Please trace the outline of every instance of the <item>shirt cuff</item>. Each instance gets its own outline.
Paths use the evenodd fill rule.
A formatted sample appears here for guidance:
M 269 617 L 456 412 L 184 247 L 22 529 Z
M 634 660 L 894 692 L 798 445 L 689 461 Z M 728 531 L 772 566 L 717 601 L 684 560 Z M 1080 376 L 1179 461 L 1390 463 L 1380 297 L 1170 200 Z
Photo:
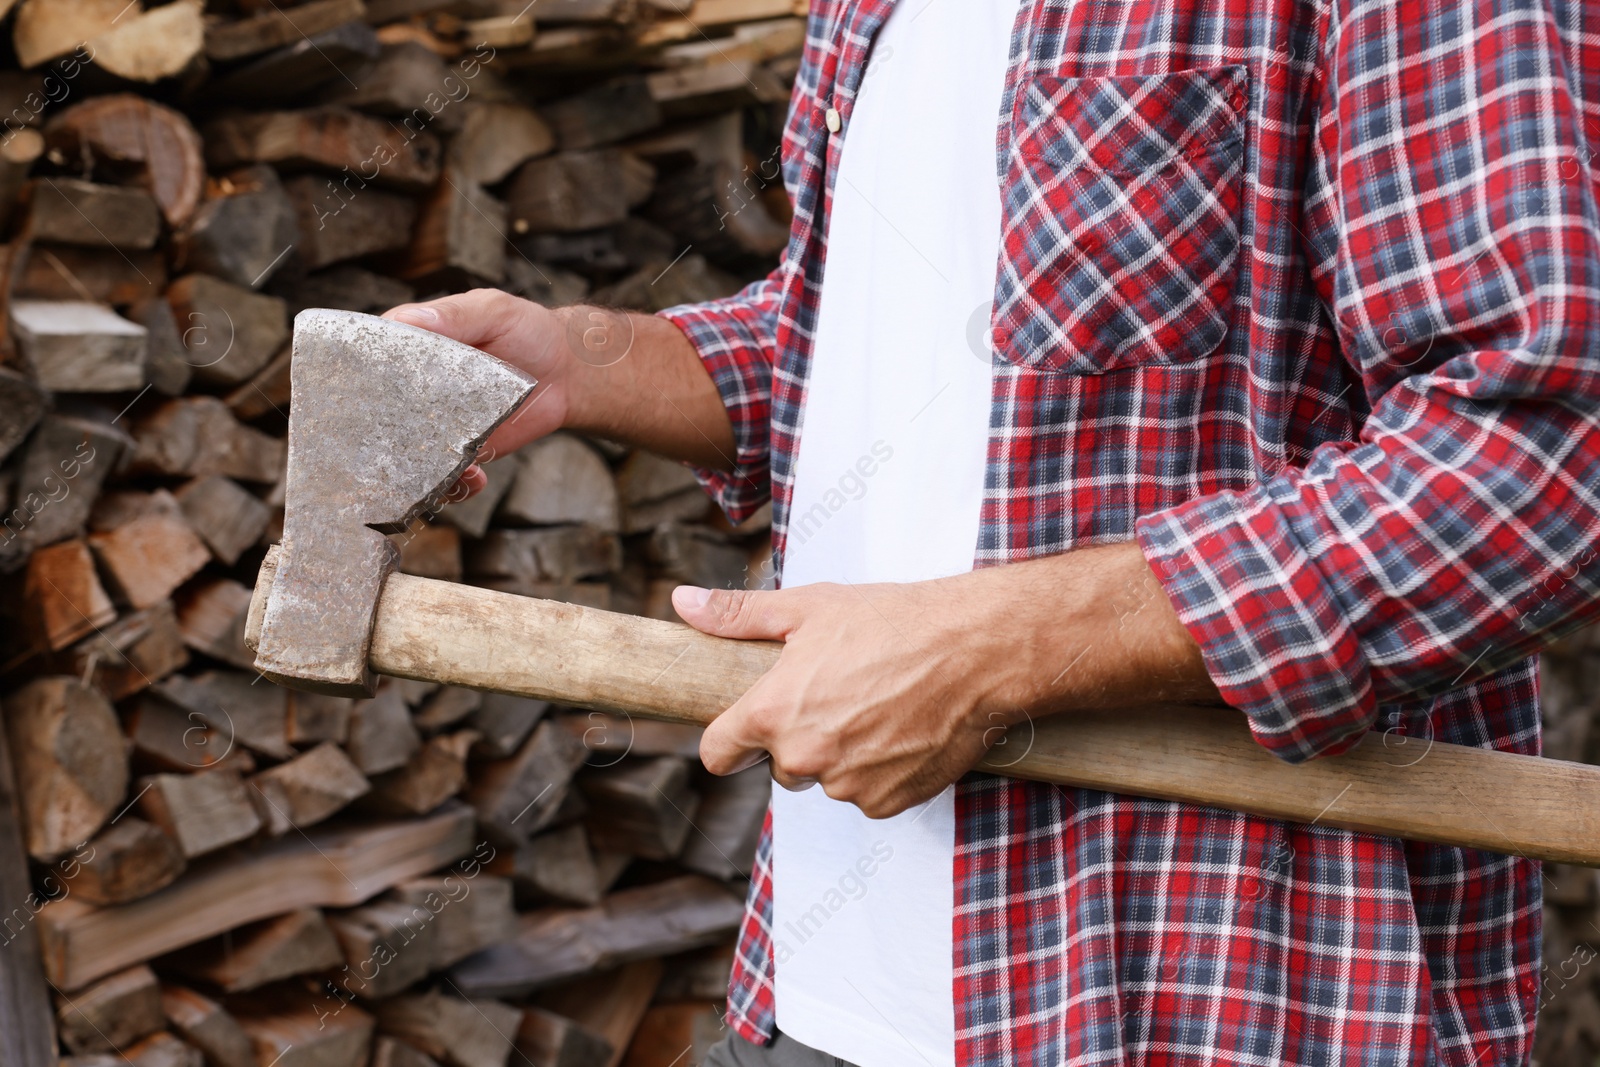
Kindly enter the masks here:
M 1301 545 L 1267 486 L 1204 497 L 1140 519 L 1135 530 L 1139 544 L 1182 621 L 1199 645 L 1209 675 L 1229 704 L 1245 713 L 1257 742 L 1290 763 L 1341 752 L 1353 746 L 1376 720 L 1378 708 L 1367 657 L 1330 582 Z
M 657 313 L 677 326 L 691 343 L 711 377 L 728 412 L 736 443 L 730 472 L 691 467 L 697 478 L 735 525 L 754 514 L 770 497 L 771 364 L 762 346 L 759 322 L 745 322 L 741 312 L 722 301 L 709 304 L 681 305 Z

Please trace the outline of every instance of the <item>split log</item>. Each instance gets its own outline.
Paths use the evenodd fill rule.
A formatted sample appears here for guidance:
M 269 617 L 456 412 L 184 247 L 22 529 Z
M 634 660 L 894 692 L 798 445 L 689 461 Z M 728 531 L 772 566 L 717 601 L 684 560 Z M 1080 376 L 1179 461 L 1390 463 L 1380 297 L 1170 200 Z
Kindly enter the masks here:
M 395 887 L 393 894 L 395 900 L 414 909 L 419 907 L 431 914 L 434 933 L 429 971 L 442 970 L 516 933 L 516 917 L 511 880 L 477 872 L 471 879 L 456 874 L 411 880 Z
M 224 864 L 209 864 L 184 876 L 168 888 L 132 903 L 100 908 L 69 898 L 46 905 L 38 915 L 47 973 L 56 985 L 69 991 L 119 969 L 247 923 L 300 908 L 355 905 L 402 880 L 430 872 L 467 854 L 473 846 L 471 809 L 450 806 L 426 818 L 337 830 L 318 829 L 274 841 Z
M 404 1041 L 379 1034 L 374 1040 L 371 1067 L 439 1067 L 436 1061 Z
M 312 744 L 323 741 L 333 741 L 343 744 L 348 737 L 350 712 L 353 702 L 350 698 L 289 691 L 285 736 L 292 744 Z
M 222 400 L 206 395 L 167 400 L 147 416 L 139 420 L 134 429 L 135 449 L 132 462 L 133 472 L 185 477 L 202 477 L 220 473 L 247 482 L 273 484 L 282 477 L 286 448 L 282 441 L 239 423 Z
M 700 65 L 655 72 L 647 76 L 651 93 L 665 118 L 673 120 L 731 111 L 758 104 L 778 104 L 787 100 L 790 90 L 776 74 L 764 65 L 749 59 L 723 60 L 719 57 Z
M 344 956 L 322 913 L 315 908 L 303 908 L 231 931 L 225 938 L 211 940 L 184 950 L 162 962 L 184 975 L 210 983 L 227 993 L 247 992 L 286 978 L 328 970 L 343 965 Z
M 187 646 L 193 650 L 241 669 L 253 669 L 254 655 L 244 643 L 244 632 L 252 590 L 228 579 L 210 579 L 195 583 L 181 593 L 175 602 L 180 630 Z
M 458 129 L 464 117 L 459 106 L 462 83 L 482 73 L 480 62 L 469 56 L 453 69 L 431 50 L 418 43 L 407 41 L 384 45 L 378 61 L 363 70 L 358 85 L 339 84 L 333 87 L 332 102 L 366 111 L 396 117 L 409 133 L 432 127 L 448 133 Z
M 124 728 L 132 751 L 142 769 L 184 772 L 221 766 L 234 755 L 233 738 L 230 733 L 205 721 L 197 711 L 169 697 L 165 687 L 157 686 L 142 694 L 133 711 L 124 717 Z
M 649 557 L 661 570 L 664 576 L 681 582 L 706 588 L 746 588 L 749 561 L 745 548 L 728 542 L 724 536 L 708 528 L 669 523 L 657 527 L 652 533 L 649 543 Z
M 646 959 L 630 963 L 609 974 L 592 975 L 541 995 L 539 1005 L 570 1018 L 604 1038 L 614 1051 L 603 1067 L 618 1067 L 651 1002 L 662 975 L 663 965 L 659 959 Z
M 690 875 L 614 893 L 598 906 L 582 909 L 547 909 L 522 915 L 518 936 L 462 962 L 450 972 L 456 985 L 468 996 L 515 996 L 565 979 L 634 960 L 647 959 L 711 944 L 736 929 L 744 911 L 741 902 L 719 884 L 700 876 Z
M 28 851 L 35 859 L 47 863 L 90 839 L 122 802 L 129 778 L 118 723 L 103 695 L 74 678 L 48 677 L 34 680 L 11 696 L 6 705 L 6 725 L 10 749 L 16 762 L 17 787 Z
M 31 182 L 26 192 L 29 230 L 32 238 L 41 241 L 100 248 L 149 250 L 154 247 L 161 235 L 162 219 L 160 211 L 152 196 L 143 190 L 64 178 L 42 178 Z
M 291 309 L 295 314 L 308 307 L 341 309 L 377 314 L 403 303 L 411 302 L 416 295 L 411 287 L 405 283 L 353 265 L 347 264 L 334 267 L 305 278 L 294 287 L 290 295 Z
M 605 1037 L 566 1017 L 540 1007 L 530 1006 L 524 1009 L 514 1046 L 519 1057 L 533 1067 L 599 1067 L 609 1062 L 615 1050 Z
M 218 277 L 239 286 L 259 288 L 286 259 L 300 238 L 295 214 L 275 170 L 267 165 L 255 165 L 235 171 L 215 185 L 217 195 L 209 197 L 201 206 L 184 236 L 181 247 L 189 269 Z
M 192 859 L 253 836 L 261 827 L 262 821 L 238 772 L 228 768 L 217 768 L 190 774 L 158 774 L 142 780 L 137 803 L 145 816 L 174 839 L 187 859 Z
M 517 473 L 498 513 L 502 519 L 520 525 L 544 525 L 586 523 L 614 533 L 619 527 L 616 487 L 606 463 L 592 448 L 568 434 L 555 434 L 528 445 L 517 454 Z
M 613 765 L 626 756 L 675 756 L 690 760 L 697 759 L 704 728 L 690 724 L 641 719 L 595 711 L 565 715 L 561 719 L 562 725 L 579 738 L 590 752 L 604 754 L 605 758 L 598 761 L 601 766 Z
M 192 480 L 176 491 L 176 499 L 183 514 L 217 560 L 231 567 L 247 549 L 258 543 L 270 519 L 270 511 L 259 499 L 225 476 L 218 474 Z
M 443 686 L 425 699 L 414 716 L 414 724 L 425 733 L 437 732 L 457 725 L 468 718 L 480 707 L 484 695 L 479 691 L 451 686 Z
M 19 446 L 44 415 L 47 395 L 34 381 L 11 370 L 0 368 L 0 460 L 4 460 Z
M 144 386 L 147 343 L 145 329 L 119 316 L 112 309 L 83 301 L 54 302 L 15 300 L 10 307 L 13 335 L 36 383 L 54 391 L 92 392 L 134 391 Z
M 112 29 L 127 5 L 113 0 L 24 0 L 17 12 L 12 37 L 20 66 L 31 68 L 74 52 L 90 38 Z
M 50 414 L 42 420 L 25 449 L 18 480 L 18 506 L 5 518 L 4 533 L 0 535 L 0 555 L 4 555 L 7 542 L 20 541 L 19 547 L 46 545 L 82 532 L 101 487 L 133 443 L 118 427 L 90 420 Z
M 512 1048 L 512 1039 L 522 1019 L 519 1010 L 494 1000 L 484 999 L 465 1000 L 434 992 L 423 995 L 400 997 L 374 1008 L 381 1031 L 402 1038 L 449 1067 L 505 1067 Z
M 122 700 L 167 677 L 187 664 L 189 658 L 171 602 L 163 602 L 148 609 L 123 616 L 70 648 L 62 672 L 86 679 L 113 701 Z
M 515 104 L 490 101 L 470 104 L 461 129 L 451 141 L 449 155 L 450 164 L 465 180 L 486 186 L 498 184 L 527 160 L 546 154 L 554 148 L 555 136 L 546 121 L 530 109 Z
M 526 739 L 550 707 L 548 702 L 506 694 L 485 693 L 467 723 L 479 735 L 472 754 L 480 758 L 499 759 L 513 755 Z
M 464 563 L 466 572 L 474 576 L 474 583 L 502 591 L 531 595 L 541 584 L 574 582 L 587 578 L 603 577 L 620 569 L 622 561 L 621 547 L 616 536 L 590 524 L 532 529 L 494 529 L 467 551 Z
M 285 989 L 270 997 L 258 997 L 238 1002 L 236 1016 L 239 1023 L 251 1040 L 258 1065 L 265 1067 L 366 1067 L 373 1034 L 373 1018 L 354 1006 L 336 1004 L 333 1011 L 301 991 Z
M 193 368 L 175 317 L 165 298 L 140 298 L 132 302 L 128 318 L 147 329 L 146 377 L 151 386 L 162 395 L 179 396 L 187 389 L 193 376 Z
M 657 992 L 657 1001 L 693 1000 L 720 1001 L 726 997 L 733 965 L 735 946 L 731 940 L 725 943 L 674 955 L 666 960 L 663 978 Z
M 346 198 L 353 197 L 370 183 L 416 193 L 433 187 L 439 179 L 443 150 L 437 136 L 428 131 L 398 130 L 392 123 L 345 108 L 325 107 L 308 110 L 229 115 L 205 125 L 207 155 L 212 167 L 224 169 L 253 164 L 270 164 L 287 171 L 313 168 L 340 173 L 339 187 Z
M 94 97 L 73 106 L 51 120 L 44 130 L 47 147 L 94 168 L 133 169 L 138 185 L 153 193 L 170 227 L 177 229 L 187 224 L 197 207 L 205 187 L 206 173 L 199 135 L 181 113 L 131 93 Z M 29 0 L 42 7 L 57 0 Z
M 257 1067 L 253 1048 L 249 1038 L 237 1021 L 222 1005 L 190 989 L 170 984 L 163 984 L 161 988 L 161 1007 L 168 1021 L 179 1036 L 202 1053 L 210 1067 Z
M 210 559 L 209 551 L 184 516 L 175 499 L 163 489 L 148 495 L 146 511 L 110 531 L 90 534 L 89 544 L 111 591 L 120 602 L 140 611 L 166 602 L 173 591 L 200 570 Z
M 678 858 L 678 863 L 687 869 L 726 881 L 749 877 L 771 793 L 770 770 L 764 763 L 732 775 L 713 777 L 701 794 L 699 809 L 694 816 L 694 830 Z
M 400 550 L 399 570 L 403 573 L 446 581 L 460 581 L 462 576 L 461 542 L 459 529 L 446 525 L 430 523 L 419 519 L 403 534 L 394 536 Z
M 587 834 L 581 824 L 573 823 L 535 835 L 507 855 L 509 871 L 520 899 L 529 903 L 558 903 L 588 906 L 598 904 L 603 892 Z
M 548 823 L 561 802 L 573 774 L 586 757 L 586 750 L 564 730 L 547 721 L 537 728 L 513 757 L 483 765 L 475 774 L 466 794 L 484 830 L 507 844 L 520 844 Z
M 205 274 L 190 274 L 173 282 L 166 295 L 182 334 L 196 377 L 203 381 L 234 386 L 255 376 L 284 346 L 290 337 L 285 301 Z
M 616 483 L 621 513 L 621 528 L 624 533 L 640 533 L 667 522 L 695 522 L 705 517 L 711 501 L 688 466 L 645 451 L 635 451 L 617 470 Z
M 295 207 L 301 239 L 297 250 L 305 268 L 312 271 L 338 262 L 378 253 L 399 251 L 407 248 L 418 211 L 416 202 L 409 197 L 375 188 L 366 188 L 348 192 L 328 178 L 303 174 L 285 181 L 285 189 Z
M 506 204 L 450 167 L 446 167 L 432 196 L 421 206 L 402 276 L 424 287 L 470 288 L 504 280 L 508 220 Z
M 136 305 L 161 297 L 167 283 L 167 271 L 163 255 L 158 251 L 127 251 L 120 255 L 106 256 L 103 251 L 78 246 L 38 244 L 29 248 L 15 292 L 17 298 L 44 301 L 78 301 L 119 306 Z
M 371 1001 L 394 997 L 429 974 L 436 934 L 433 915 L 425 908 L 392 900 L 379 900 L 348 911 L 330 914 L 327 921 L 343 953 L 345 965 L 331 981 L 343 992 Z
M 43 137 L 38 131 L 21 127 L 0 139 L 0 229 L 8 229 L 35 164 L 44 151 Z
M 166 887 L 178 878 L 186 868 L 186 861 L 176 842 L 156 826 L 131 814 L 123 816 L 92 840 L 85 858 L 71 861 L 73 876 L 70 880 L 72 894 L 91 904 L 118 904 L 138 899 Z M 64 864 L 60 872 L 65 876 L 68 865 Z
M 487 532 L 493 514 L 509 489 L 517 470 L 515 461 L 488 462 L 483 469 L 489 483 L 479 493 L 464 501 L 447 504 L 439 513 L 439 517 L 470 537 L 481 538 Z
M 192 65 L 202 52 L 205 32 L 202 12 L 205 0 L 177 0 L 147 12 L 131 13 L 124 9 L 118 24 L 90 40 L 87 46 L 97 65 L 114 75 L 131 81 L 153 83 L 182 73 Z
M 304 38 L 245 63 L 215 77 L 207 86 L 207 95 L 223 103 L 262 107 L 281 105 L 346 76 L 344 72 L 363 69 L 380 56 L 380 45 L 376 34 L 364 23 L 351 22 Z
M 637 76 L 616 79 L 581 93 L 543 105 L 540 112 L 553 129 L 562 149 L 568 151 L 598 148 L 643 133 L 661 124 L 662 114 L 645 79 Z
M 391 683 L 382 685 L 374 698 L 356 701 L 350 709 L 348 737 L 344 746 L 361 772 L 370 776 L 403 767 L 419 749 L 420 741 L 399 687 Z
M 23 591 L 23 614 L 33 635 L 49 649 L 59 651 L 115 619 L 116 612 L 98 579 L 87 543 L 74 539 L 34 551 L 28 562 Z
M 75 994 L 58 993 L 56 999 L 56 1019 L 61 1040 L 69 1052 L 76 1054 L 119 1051 L 124 1047 L 165 1028 L 159 984 L 155 975 L 147 966 L 140 965 L 107 977 Z
M 362 0 L 311 0 L 285 11 L 276 7 L 244 19 L 228 22 L 217 21 L 207 28 L 205 39 L 205 54 L 214 61 L 233 61 L 260 54 L 301 40 L 306 37 L 364 18 L 366 11 Z
M 680 853 L 690 833 L 700 797 L 690 786 L 688 761 L 678 757 L 665 756 L 646 759 L 627 759 L 612 767 L 592 768 L 578 778 L 578 786 L 591 807 L 584 820 L 594 847 L 656 860 L 671 860 Z
M 372 790 L 363 805 L 369 809 L 390 814 L 423 815 L 462 791 L 467 777 L 466 758 L 478 735 L 473 730 L 462 730 L 455 733 L 429 738 L 402 768 L 377 777 L 372 784 Z
M 199 1051 L 166 1031 L 152 1035 L 129 1047 L 116 1057 L 105 1057 L 112 1061 L 105 1067 L 118 1067 L 124 1062 L 134 1067 L 204 1067 L 203 1056 Z
M 261 682 L 258 675 L 232 671 L 208 671 L 198 675 L 173 677 L 156 688 L 161 697 L 190 713 L 194 720 L 210 726 L 230 743 L 237 742 L 270 758 L 284 760 L 296 754 L 287 742 L 287 690 Z
M 710 1049 L 727 1034 L 727 1028 L 717 1004 L 702 1001 L 695 1003 L 659 1003 L 651 1005 L 643 1015 L 620 1067 L 672 1067 L 677 1063 L 703 1063 Z
M 293 829 L 311 826 L 325 819 L 368 791 L 369 783 L 339 746 L 331 742 L 324 743 L 286 762 L 254 775 L 248 782 L 266 834 L 279 836 Z
M 0 918 L 0 1058 L 0 1062 L 19 1067 L 50 1067 L 55 1063 L 58 1048 L 52 1022 L 49 991 L 43 976 L 39 938 L 32 914 L 44 905 L 31 885 L 24 843 L 25 829 L 18 789 L 13 772 L 13 760 L 4 729 L 0 729 L 0 898 L 5 912 Z M 59 900 L 60 887 L 49 896 Z
M 636 156 L 621 150 L 609 148 L 582 152 L 567 152 L 532 160 L 522 165 L 512 178 L 506 192 L 513 228 L 518 233 L 561 233 L 599 228 L 621 222 L 631 209 L 648 200 L 655 177 L 655 169 Z

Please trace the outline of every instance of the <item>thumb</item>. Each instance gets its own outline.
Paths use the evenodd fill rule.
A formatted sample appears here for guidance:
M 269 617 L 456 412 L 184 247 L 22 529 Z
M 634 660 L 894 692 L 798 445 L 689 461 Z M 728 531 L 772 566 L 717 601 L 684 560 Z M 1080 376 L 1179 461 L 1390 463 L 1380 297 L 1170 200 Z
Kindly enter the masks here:
M 715 636 L 747 640 L 784 640 L 801 621 L 793 597 L 782 591 L 710 590 L 693 586 L 677 586 L 672 595 L 673 605 L 679 616 L 698 630 Z
M 512 328 L 519 308 L 514 298 L 497 290 L 475 290 L 423 303 L 400 305 L 384 313 L 383 317 L 434 332 L 476 347 L 487 348 L 505 336 Z

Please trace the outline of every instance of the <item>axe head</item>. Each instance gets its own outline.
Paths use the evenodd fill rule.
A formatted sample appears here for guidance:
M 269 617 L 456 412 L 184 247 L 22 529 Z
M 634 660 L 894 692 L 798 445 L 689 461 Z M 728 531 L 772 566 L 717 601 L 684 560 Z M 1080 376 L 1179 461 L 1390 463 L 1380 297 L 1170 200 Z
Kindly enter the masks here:
M 275 576 L 261 610 L 256 665 L 269 679 L 298 688 L 341 695 L 372 695 L 375 683 L 367 660 L 379 595 L 399 555 L 385 534 L 402 532 L 422 512 L 436 510 L 489 435 L 533 392 L 535 379 L 484 352 L 431 332 L 373 316 L 313 308 L 297 315 L 294 330 L 284 533 Z

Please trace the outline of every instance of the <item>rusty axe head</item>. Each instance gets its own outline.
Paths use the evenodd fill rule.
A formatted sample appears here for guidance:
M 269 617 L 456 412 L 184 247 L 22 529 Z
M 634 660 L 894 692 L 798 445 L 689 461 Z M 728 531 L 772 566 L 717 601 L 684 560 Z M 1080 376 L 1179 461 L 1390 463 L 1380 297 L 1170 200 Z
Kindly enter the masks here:
M 275 578 L 260 617 L 256 665 L 270 679 L 299 688 L 344 695 L 372 695 L 374 680 L 367 663 L 376 607 L 385 579 L 395 566 L 398 553 L 385 535 L 403 531 L 421 512 L 438 506 L 492 431 L 528 397 L 536 383 L 528 375 L 477 349 L 427 331 L 369 315 L 329 310 L 306 310 L 296 316 L 293 345 L 285 522 Z

